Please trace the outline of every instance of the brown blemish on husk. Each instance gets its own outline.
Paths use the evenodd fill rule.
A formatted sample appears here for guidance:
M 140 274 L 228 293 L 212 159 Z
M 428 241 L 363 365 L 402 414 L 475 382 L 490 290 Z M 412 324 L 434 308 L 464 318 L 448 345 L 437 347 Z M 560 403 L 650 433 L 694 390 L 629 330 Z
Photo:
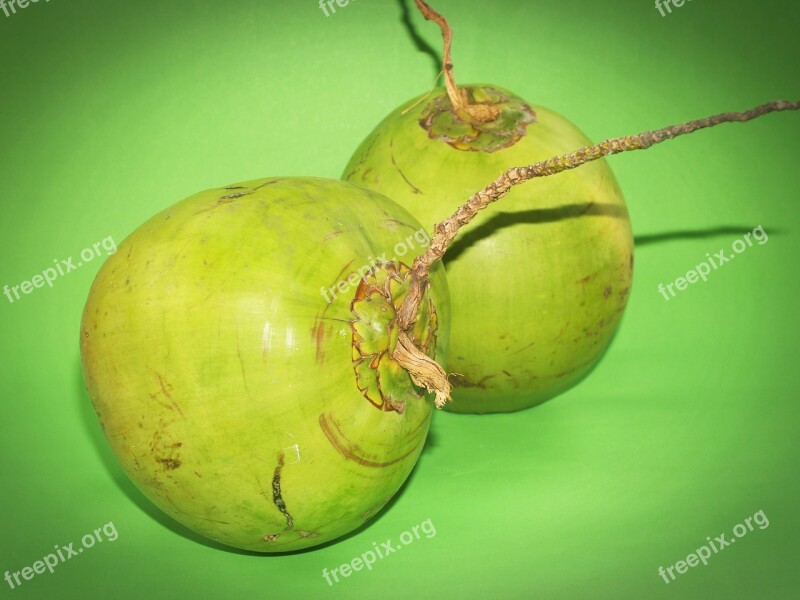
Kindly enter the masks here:
M 283 452 L 278 453 L 278 462 L 273 475 L 272 483 L 273 501 L 278 510 L 283 514 L 286 519 L 287 523 L 286 529 L 289 530 L 293 528 L 293 519 L 291 515 L 288 511 L 282 496 L 281 483 L 281 472 L 284 466 L 285 457 Z
M 170 457 L 164 458 L 159 457 L 155 457 L 155 461 L 163 465 L 165 470 L 174 470 L 180 467 L 182 463 L 179 459 Z
M 332 445 L 345 459 L 353 461 L 363 466 L 378 468 L 385 468 L 401 461 L 413 453 L 416 448 L 412 447 L 409 451 L 402 455 L 391 460 L 382 462 L 373 460 L 356 453 L 363 450 L 358 446 L 349 441 L 342 431 L 339 424 L 333 416 L 322 413 L 319 417 L 319 422 L 321 429 Z
M 298 537 L 303 538 L 315 538 L 319 537 L 319 533 L 315 531 L 310 531 L 299 530 L 297 533 Z
M 460 388 L 471 388 L 486 389 L 486 382 L 493 378 L 495 375 L 486 375 L 477 382 L 471 381 L 465 376 L 456 377 L 454 382 L 453 387 Z
M 277 178 L 265 182 L 251 189 L 254 191 L 256 191 L 269 186 L 279 183 L 285 179 L 286 178 Z
M 167 403 L 161 402 L 158 398 L 158 392 L 149 393 L 150 398 L 158 402 L 163 407 L 178 412 L 181 416 L 185 418 L 185 416 L 181 408 L 174 400 L 171 393 L 174 388 L 160 373 L 151 368 L 150 369 L 157 377 L 161 393 L 168 401 Z
M 181 454 L 182 442 L 175 441 L 170 434 L 168 428 L 173 422 L 168 423 L 163 414 L 159 419 L 158 425 L 153 432 L 149 445 L 150 454 L 155 462 L 161 465 L 164 471 L 171 471 L 177 469 L 182 465 Z
M 326 332 L 325 322 L 326 320 L 326 314 L 333 303 L 326 302 L 325 308 L 315 318 L 311 331 L 312 340 L 315 342 L 316 352 L 316 361 L 320 363 L 324 362 L 325 357 L 324 346 L 324 341 L 326 338 L 326 333 L 328 338 L 332 335 L 329 328 Z M 350 267 L 355 262 L 355 258 L 346 264 L 337 275 L 333 285 L 328 288 L 333 287 L 340 281 L 342 281 L 342 276 Z
M 422 191 L 414 185 L 404 173 L 397 163 L 394 154 L 393 150 L 390 150 L 390 155 L 392 164 L 397 171 L 405 182 L 411 189 L 414 194 L 422 194 Z M 390 144 L 390 149 L 393 142 L 393 140 Z

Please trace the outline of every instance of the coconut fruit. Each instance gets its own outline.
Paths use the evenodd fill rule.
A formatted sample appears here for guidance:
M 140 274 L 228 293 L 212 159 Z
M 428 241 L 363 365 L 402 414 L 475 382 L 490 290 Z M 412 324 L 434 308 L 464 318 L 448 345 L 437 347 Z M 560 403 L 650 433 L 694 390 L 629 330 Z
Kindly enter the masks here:
M 408 287 L 408 264 L 423 248 L 420 224 L 401 207 L 380 195 L 343 182 L 310 178 L 253 180 L 196 194 L 153 217 L 128 237 L 102 267 L 89 293 L 81 325 L 80 346 L 85 380 L 103 431 L 124 471 L 150 500 L 183 525 L 222 544 L 258 552 L 280 552 L 313 547 L 355 530 L 379 511 L 406 480 L 423 447 L 433 410 L 429 395 L 415 385 L 392 357 L 398 336 L 393 316 Z M 445 357 L 449 313 L 448 294 L 442 269 L 437 269 L 410 336 L 417 347 L 438 360 Z
M 512 411 L 534 406 L 574 386 L 594 367 L 610 343 L 626 306 L 633 276 L 633 240 L 628 212 L 615 178 L 603 158 L 577 169 L 515 187 L 503 200 L 484 209 L 460 232 L 443 257 L 452 301 L 451 351 L 445 366 L 452 373 L 453 401 L 447 409 L 462 412 Z M 387 116 L 361 144 L 345 169 L 343 179 L 389 196 L 429 228 L 451 215 L 468 198 L 510 167 L 526 165 L 590 145 L 588 138 L 573 124 L 550 109 L 528 103 L 510 91 L 491 85 L 461 86 L 465 106 L 456 108 L 444 91 L 409 101 Z

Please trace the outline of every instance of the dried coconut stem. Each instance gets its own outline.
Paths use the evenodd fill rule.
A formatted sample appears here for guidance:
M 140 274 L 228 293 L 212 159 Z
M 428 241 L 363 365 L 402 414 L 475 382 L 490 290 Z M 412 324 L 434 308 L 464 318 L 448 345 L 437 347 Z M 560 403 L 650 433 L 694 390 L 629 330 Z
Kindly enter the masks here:
M 453 74 L 453 65 L 451 59 L 451 53 L 452 31 L 450 25 L 444 17 L 433 9 L 423 0 L 415 0 L 417 6 L 420 11 L 426 20 L 434 21 L 441 29 L 444 42 L 443 56 L 442 57 L 446 89 L 451 102 L 456 111 L 466 110 L 467 104 L 461 92 L 456 85 Z
M 413 382 L 417 385 L 435 393 L 435 404 L 437 408 L 442 408 L 450 398 L 450 385 L 446 373 L 436 361 L 419 350 L 405 331 L 400 331 L 397 345 L 392 357 L 409 372 Z
M 416 258 L 412 266 L 410 290 L 398 312 L 398 325 L 402 331 L 408 331 L 415 321 L 418 308 L 428 284 L 430 269 L 442 257 L 460 229 L 465 226 L 484 208 L 503 197 L 515 186 L 532 179 L 554 175 L 580 166 L 603 157 L 629 151 L 645 149 L 664 141 L 702 129 L 730 122 L 745 122 L 772 112 L 800 109 L 800 102 L 773 101 L 743 112 L 729 112 L 630 136 L 609 139 L 594 145 L 582 148 L 574 152 L 522 167 L 511 168 L 483 189 L 476 193 L 449 218 L 435 225 L 431 243 L 423 254 Z M 446 372 L 438 364 L 423 353 L 408 339 L 399 355 L 396 351 L 394 356 L 403 367 L 407 369 L 416 384 L 436 393 L 437 398 L 436 405 L 441 408 L 445 401 L 450 399 Z

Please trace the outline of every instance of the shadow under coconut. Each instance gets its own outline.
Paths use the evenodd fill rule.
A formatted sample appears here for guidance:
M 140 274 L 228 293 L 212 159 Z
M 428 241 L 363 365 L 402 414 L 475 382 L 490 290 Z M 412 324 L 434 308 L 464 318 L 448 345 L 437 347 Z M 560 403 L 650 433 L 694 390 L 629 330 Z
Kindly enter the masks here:
M 541 224 L 576 218 L 595 216 L 606 216 L 621 218 L 626 216 L 626 209 L 617 205 L 586 202 L 565 205 L 553 208 L 536 209 L 514 212 L 498 212 L 485 222 L 460 234 L 453 242 L 442 259 L 445 264 L 457 260 L 470 246 L 504 228 L 522 224 Z M 686 240 L 709 239 L 726 236 L 741 236 L 753 230 L 752 224 L 718 226 L 694 230 L 678 230 L 659 233 L 639 235 L 634 237 L 634 246 L 639 247 L 673 241 Z M 765 229 L 769 235 L 781 235 L 784 231 L 766 227 Z
M 729 225 L 710 228 L 694 230 L 679 230 L 660 233 L 635 236 L 634 240 L 636 248 L 638 247 L 672 241 L 702 239 L 709 239 L 724 236 L 735 236 L 740 237 L 753 229 L 752 225 Z M 769 235 L 780 235 L 784 232 L 779 229 L 772 229 L 767 227 L 765 229 Z
M 352 532 L 323 544 L 306 549 L 268 554 L 239 549 L 216 542 L 197 533 L 179 523 L 163 512 L 144 495 L 123 471 L 112 451 L 101 428 L 85 385 L 79 358 L 76 373 L 78 410 L 87 435 L 104 467 L 122 493 L 144 513 L 170 531 L 185 538 L 213 549 L 235 554 L 269 557 L 301 554 L 332 546 L 362 533 L 386 514 L 405 492 L 416 474 L 422 455 L 409 476 L 393 497 L 388 501 L 386 505 L 367 521 Z M 422 450 L 423 456 L 434 444 L 432 429 Z
M 434 75 L 438 75 L 442 68 L 442 61 L 437 50 L 424 39 L 420 35 L 415 28 L 411 20 L 411 11 L 418 12 L 414 0 L 398 0 L 401 10 L 401 15 L 400 20 L 405 27 L 413 43 L 417 50 L 426 54 L 431 58 L 433 65 Z
M 619 205 L 588 202 L 563 205 L 553 208 L 535 209 L 513 212 L 498 212 L 485 222 L 460 234 L 453 242 L 442 259 L 445 265 L 449 262 L 457 260 L 459 256 L 472 245 L 481 239 L 488 238 L 501 229 L 522 224 L 539 224 L 589 216 L 608 216 L 618 218 L 626 217 L 627 210 Z

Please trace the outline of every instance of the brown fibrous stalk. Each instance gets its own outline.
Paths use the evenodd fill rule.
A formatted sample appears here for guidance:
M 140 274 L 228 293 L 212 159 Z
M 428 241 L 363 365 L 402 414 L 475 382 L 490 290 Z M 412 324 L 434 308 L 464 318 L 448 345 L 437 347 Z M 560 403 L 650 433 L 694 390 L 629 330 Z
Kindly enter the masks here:
M 460 229 L 472 221 L 479 211 L 508 194 L 513 187 L 532 179 L 555 175 L 607 156 L 629 151 L 646 149 L 665 141 L 706 128 L 729 122 L 745 122 L 772 112 L 800 109 L 800 101 L 794 102 L 778 100 L 764 104 L 743 112 L 729 112 L 630 136 L 609 139 L 575 151 L 526 166 L 510 168 L 487 186 L 473 195 L 447 219 L 435 225 L 431 242 L 425 252 L 416 258 L 412 266 L 410 289 L 399 309 L 397 319 L 401 331 L 408 332 L 416 319 L 417 311 L 428 284 L 430 269 L 442 257 Z M 422 353 L 407 337 L 401 352 L 395 351 L 394 358 L 407 370 L 416 384 L 436 393 L 436 404 L 440 409 L 449 398 L 450 387 L 446 373 L 440 365 Z
M 417 7 L 426 20 L 434 21 L 441 29 L 444 44 L 442 57 L 443 69 L 446 90 L 455 114 L 465 120 L 483 123 L 493 120 L 498 116 L 499 110 L 494 106 L 487 104 L 470 104 L 464 90 L 459 89 L 455 82 L 451 57 L 452 31 L 447 19 L 432 8 L 423 0 L 415 0 Z
M 444 48 L 442 58 L 446 89 L 451 102 L 454 108 L 458 110 L 463 109 L 466 104 L 465 99 L 456 85 L 453 74 L 453 65 L 451 59 L 452 30 L 446 19 L 440 14 L 434 10 L 423 0 L 415 0 L 417 6 L 420 11 L 426 20 L 434 21 L 441 29 L 444 42 Z

